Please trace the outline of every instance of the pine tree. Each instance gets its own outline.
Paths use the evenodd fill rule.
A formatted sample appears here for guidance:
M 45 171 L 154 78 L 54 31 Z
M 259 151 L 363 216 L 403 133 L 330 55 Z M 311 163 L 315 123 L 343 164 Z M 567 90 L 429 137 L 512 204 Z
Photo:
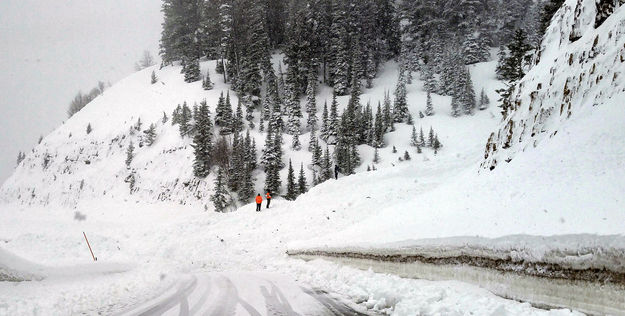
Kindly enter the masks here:
M 151 76 L 151 84 L 154 84 L 158 82 L 158 79 L 156 75 L 155 71 L 152 71 Z
M 464 114 L 471 115 L 476 107 L 475 93 L 473 87 L 471 76 L 468 69 L 465 69 L 464 75 L 465 77 L 464 91 L 462 91 L 461 98 L 460 102 L 462 103 Z
M 299 151 L 301 148 L 301 143 L 299 139 L 299 132 L 295 133 L 294 133 L 292 137 L 292 141 L 291 148 L 296 151 Z
M 435 91 L 437 85 L 436 81 L 434 77 L 434 73 L 432 69 L 429 65 L 425 65 L 427 66 L 424 66 L 424 70 L 422 73 L 422 79 L 424 82 L 424 87 L 428 94 Z
M 217 121 L 217 115 L 221 115 L 219 122 L 221 123 L 221 127 L 220 135 L 228 135 L 233 133 L 236 122 L 235 123 L 235 118 L 232 111 L 232 106 L 230 100 L 229 91 L 228 91 L 224 102 L 222 106 L 221 111 L 216 110 L 216 116 L 215 120 Z M 218 106 L 219 108 L 219 103 Z
M 333 91 L 333 97 L 330 109 L 330 113 L 328 121 L 327 132 L 327 139 L 331 144 L 335 142 L 339 129 L 339 121 L 338 114 L 337 110 L 338 104 L 336 97 L 337 96 L 336 91 Z
M 393 111 L 393 115 L 394 115 L 393 119 L 395 123 L 403 122 L 407 119 L 408 115 L 408 110 L 406 98 L 406 78 L 404 73 L 400 70 L 400 76 L 397 85 L 396 84 L 395 97 Z
M 214 194 L 209 198 L 213 203 L 216 212 L 225 212 L 227 205 L 227 191 L 225 186 L 224 173 L 223 169 L 219 166 L 216 179 L 214 183 Z
M 418 147 L 420 144 L 419 137 L 418 139 L 418 134 L 417 134 L 415 126 L 414 125 L 412 129 L 411 140 L 410 145 L 414 147 Z
M 144 131 L 146 143 L 147 146 L 152 146 L 155 140 L 156 136 L 156 128 L 155 124 L 152 123 L 147 130 Z
M 287 178 L 287 192 L 285 196 L 286 200 L 295 200 L 297 197 L 297 189 L 295 181 L 294 170 L 292 166 L 291 160 L 289 160 L 289 166 Z
M 411 160 L 411 158 L 408 152 L 409 151 L 405 151 L 404 156 L 403 154 L 403 158 L 406 162 L 407 161 Z
M 164 112 L 163 111 L 163 116 L 161 120 L 161 121 L 163 124 L 167 123 L 168 119 L 168 117 L 166 113 Z
M 430 116 L 434 115 L 434 111 L 432 101 L 431 94 L 429 90 L 427 93 L 427 98 L 425 114 L 426 116 Z
M 426 147 L 426 142 L 424 136 L 423 130 L 424 129 L 420 128 L 419 137 L 419 147 Z
M 435 139 L 435 135 L 432 127 L 431 126 L 429 133 L 427 147 L 433 148 L 434 147 Z
M 461 114 L 460 103 L 457 97 L 454 95 L 453 97 L 452 95 L 451 106 L 451 115 L 454 117 L 459 117 Z
M 203 79 L 203 83 L 202 85 L 204 90 L 212 90 L 214 86 L 214 85 L 210 78 L 210 71 L 206 70 L 206 75 Z
M 204 178 L 208 175 L 212 166 L 212 136 L 213 138 L 212 125 L 208 107 L 206 103 L 202 102 L 199 108 L 196 118 L 196 132 L 193 138 L 194 157 L 193 170 L 196 177 Z
M 500 74 L 502 79 L 509 81 L 516 81 L 521 79 L 525 74 L 523 67 L 529 60 L 530 56 L 527 54 L 532 48 L 527 42 L 527 34 L 521 29 L 515 30 L 515 32 L 511 42 L 507 47 L 509 55 L 504 58 L 501 67 L 496 70 Z
M 180 137 L 184 137 L 188 135 L 191 129 L 190 123 L 192 114 L 191 113 L 191 109 L 190 109 L 185 101 L 182 106 L 180 115 L 179 116 L 179 127 Z
M 324 104 L 321 121 L 322 123 L 320 133 L 320 138 L 325 141 L 327 141 L 329 134 L 328 136 L 329 123 L 328 119 L 328 115 L 327 100 Z
M 131 164 L 134 157 L 134 145 L 132 141 L 130 141 L 126 151 L 126 158 L 125 163 L 128 169 L 129 169 Z
M 322 167 L 323 160 L 322 156 L 323 154 L 321 146 L 319 145 L 317 140 L 316 139 L 313 150 L 312 164 L 319 167 Z
M 433 146 L 434 152 L 436 155 L 440 149 L 442 146 L 442 145 L 439 140 L 437 134 L 434 138 Z
M 392 149 L 392 153 L 397 153 L 397 150 L 395 146 L 393 145 Z
M 314 128 L 312 129 L 311 129 L 308 146 L 307 150 L 310 152 L 314 152 L 315 147 L 317 146 L 317 142 L 316 129 Z
M 86 133 L 89 134 L 91 133 L 92 129 L 91 125 L 89 122 L 86 129 Z
M 184 74 L 184 78 L 185 82 L 189 83 L 197 81 L 201 79 L 201 75 L 200 71 L 199 60 L 198 58 L 193 58 L 189 59 L 183 59 L 183 68 L 182 70 Z
M 383 147 L 384 145 L 385 122 L 384 120 L 380 102 L 379 101 L 375 117 L 373 128 L 373 146 L 377 148 L 379 147 Z
M 384 123 L 385 129 L 385 131 L 390 132 L 394 131 L 394 123 L 393 114 L 391 111 L 391 102 L 389 93 L 385 92 L 384 102 L 383 117 L 385 124 Z
M 240 133 L 243 131 L 244 125 L 244 121 L 241 98 L 239 98 L 237 105 L 236 114 L 233 121 L 232 130 L 236 133 Z
M 298 195 L 300 195 L 306 193 L 308 189 L 307 186 L 307 180 L 305 176 L 303 165 L 303 163 L 301 163 L 299 175 L 298 180 Z
M 321 174 L 320 178 L 322 182 L 332 178 L 332 163 L 328 146 L 327 145 L 322 159 Z
M 483 110 L 487 109 L 490 103 L 490 101 L 484 90 L 485 89 L 482 89 L 480 94 L 479 109 L 479 110 Z
M 409 125 L 414 125 L 414 121 L 411 113 L 408 113 L 406 120 L 406 124 Z
M 312 129 L 317 127 L 317 111 L 315 93 L 316 95 L 316 73 L 311 71 L 311 73 L 309 76 L 308 85 L 306 91 L 307 96 L 306 105 L 306 112 L 308 116 L 307 121 L 307 128 Z

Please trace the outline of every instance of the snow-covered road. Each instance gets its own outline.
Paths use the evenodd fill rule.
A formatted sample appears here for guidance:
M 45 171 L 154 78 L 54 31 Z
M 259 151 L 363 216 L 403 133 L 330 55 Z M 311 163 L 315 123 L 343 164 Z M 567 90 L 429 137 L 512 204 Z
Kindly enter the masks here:
M 159 296 L 128 311 L 123 315 L 132 316 L 139 315 L 143 316 L 152 315 L 249 315 L 254 316 L 271 315 L 368 315 L 354 309 L 341 300 L 321 291 L 302 288 L 291 281 L 278 275 L 265 273 L 212 273 L 186 276 Z

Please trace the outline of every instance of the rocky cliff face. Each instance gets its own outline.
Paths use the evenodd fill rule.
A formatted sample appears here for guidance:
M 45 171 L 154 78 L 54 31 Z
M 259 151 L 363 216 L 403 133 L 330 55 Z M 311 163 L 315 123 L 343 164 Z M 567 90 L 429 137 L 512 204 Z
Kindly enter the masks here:
M 572 116 L 579 115 L 610 100 L 625 100 L 625 10 L 624 1 L 582 0 L 568 0 L 553 18 L 535 58 L 531 69 L 515 88 L 512 99 L 513 108 L 510 115 L 503 120 L 499 129 L 491 134 L 487 142 L 482 168 L 492 170 L 502 163 L 511 161 L 517 153 L 531 147 L 537 146 L 544 138 L 554 136 L 562 125 L 566 123 Z

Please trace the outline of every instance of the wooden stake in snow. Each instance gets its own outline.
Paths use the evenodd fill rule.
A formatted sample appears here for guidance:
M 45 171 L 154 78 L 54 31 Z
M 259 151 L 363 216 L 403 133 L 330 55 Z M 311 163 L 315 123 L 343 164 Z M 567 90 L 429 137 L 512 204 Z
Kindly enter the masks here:
M 92 249 L 85 233 L 84 231 L 83 233 L 84 237 L 89 248 L 91 254 L 94 261 L 97 261 L 97 257 L 94 256 Z

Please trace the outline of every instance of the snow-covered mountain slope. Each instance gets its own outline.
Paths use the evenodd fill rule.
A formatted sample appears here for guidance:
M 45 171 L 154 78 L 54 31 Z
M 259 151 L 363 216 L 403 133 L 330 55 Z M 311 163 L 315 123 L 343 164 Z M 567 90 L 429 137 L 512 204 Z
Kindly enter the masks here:
M 29 153 L 10 178 L 0 188 L 0 201 L 34 204 L 74 206 L 81 201 L 95 198 L 134 199 L 150 202 L 159 201 L 173 201 L 183 204 L 191 204 L 211 210 L 213 206 L 208 198 L 213 190 L 214 174 L 209 175 L 205 180 L 193 177 L 192 166 L 194 157 L 190 137 L 180 137 L 179 126 L 171 124 L 171 114 L 177 105 L 187 102 L 189 106 L 206 100 L 213 114 L 219 95 L 228 91 L 229 85 L 223 83 L 223 78 L 214 73 L 215 61 L 202 62 L 203 72 L 210 69 L 215 86 L 213 90 L 204 91 L 199 82 L 188 84 L 183 81 L 179 66 L 171 66 L 160 69 L 152 67 L 132 75 L 116 84 L 49 135 Z M 437 160 L 445 160 L 456 155 L 469 155 L 468 149 L 481 142 L 495 126 L 498 116 L 495 109 L 479 112 L 474 116 L 457 119 L 450 118 L 450 98 L 433 94 L 433 104 L 437 115 L 420 119 L 418 113 L 425 110 L 426 95 L 422 88 L 422 82 L 415 80 L 407 89 L 409 106 L 418 131 L 421 127 L 426 134 L 432 126 L 445 146 Z M 407 149 L 416 159 L 416 150 L 409 145 L 412 126 L 397 123 L 395 132 L 386 135 L 387 148 L 380 149 L 382 161 L 376 168 L 391 167 Z M 397 63 L 390 62 L 384 65 L 372 89 L 366 89 L 361 97 L 362 103 L 369 102 L 375 108 L 383 98 L 385 91 L 393 91 L 398 75 Z M 492 100 L 496 98 L 495 89 L 502 85 L 493 77 L 494 61 L 471 66 L 476 92 L 484 88 Z M 309 167 L 313 155 L 306 150 L 309 140 L 309 131 L 300 136 L 303 150 L 298 151 L 290 150 L 291 136 L 284 135 L 284 162 L 293 161 L 294 168 L 304 163 L 309 184 L 312 180 L 312 172 Z M 132 130 L 140 118 L 143 131 L 153 122 L 156 126 L 157 136 L 154 145 L 140 147 L 142 132 Z M 369 146 L 359 146 L 363 164 L 356 171 L 363 172 L 372 164 L 374 150 Z M 256 128 L 250 131 L 256 142 L 259 157 L 265 141 L 265 134 L 258 131 L 259 114 L 256 110 L 255 115 Z M 331 88 L 320 86 L 317 98 L 317 106 L 320 118 L 324 101 L 331 102 Z M 135 156 L 129 169 L 125 164 L 127 147 L 132 140 L 135 146 Z M 262 192 L 265 174 L 259 169 L 255 173 L 257 191 Z M 155 70 L 159 80 L 156 84 L 150 84 L 150 73 Z M 426 149 L 420 159 L 433 159 L 434 153 Z M 130 193 L 129 177 L 132 173 L 135 179 L 134 190 Z M 349 97 L 339 97 L 339 107 L 345 107 Z M 284 185 L 288 167 L 280 171 Z M 232 105 L 236 106 L 238 99 L 231 91 Z M 164 112 L 170 119 L 163 124 L 162 119 Z M 392 146 L 396 146 L 398 154 L 390 153 Z M 277 67 L 279 60 L 277 55 L 273 63 Z M 93 130 L 87 134 L 88 124 Z
M 625 6 L 617 7 L 613 13 L 598 12 L 598 2 L 593 0 L 568 0 L 554 16 L 543 40 L 535 64 L 514 90 L 512 101 L 513 107 L 512 113 L 491 136 L 486 147 L 485 159 L 481 166 L 487 169 L 492 169 L 515 158 L 516 154 L 536 146 L 545 139 L 554 136 L 569 124 L 570 119 L 587 115 L 593 111 L 593 107 L 614 104 L 622 106 L 622 101 L 625 97 L 625 35 Z M 595 28 L 596 20 L 600 13 L 608 17 L 602 24 Z M 587 126 L 589 134 L 596 126 Z

